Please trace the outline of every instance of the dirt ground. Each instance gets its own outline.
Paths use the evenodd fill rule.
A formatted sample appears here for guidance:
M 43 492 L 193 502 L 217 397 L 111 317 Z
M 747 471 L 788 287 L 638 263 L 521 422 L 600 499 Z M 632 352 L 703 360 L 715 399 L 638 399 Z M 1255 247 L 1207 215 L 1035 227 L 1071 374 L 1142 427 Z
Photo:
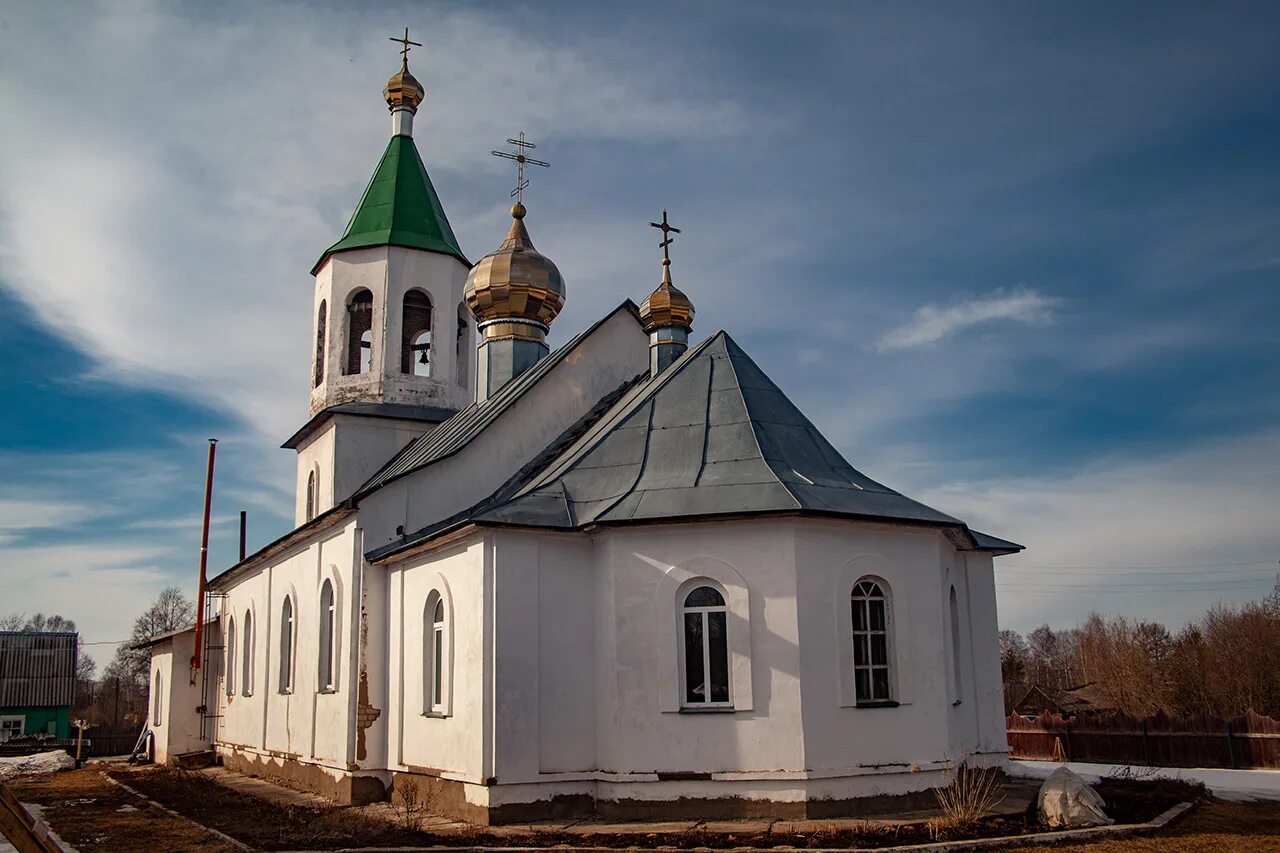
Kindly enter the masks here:
M 462 845 L 537 846 L 569 845 L 701 847 L 878 847 L 929 840 L 924 828 L 889 829 L 868 824 L 857 829 L 799 835 L 723 834 L 695 831 L 674 834 L 584 835 L 558 832 L 533 835 L 476 831 L 449 835 L 407 830 L 352 807 L 279 806 L 228 789 L 199 774 L 153 768 L 116 774 L 126 783 L 180 813 L 261 850 L 329 850 L 341 847 Z M 99 766 L 16 781 L 12 785 L 20 800 L 43 805 L 45 819 L 66 842 L 84 853 L 144 850 L 148 853 L 179 853 L 185 851 L 220 853 L 237 849 L 190 821 L 170 815 L 110 783 Z M 1021 848 L 1039 853 L 1078 851 L 1085 853 L 1224 851 L 1280 851 L 1280 803 L 1241 804 L 1205 801 L 1186 819 L 1159 835 L 1067 846 Z M 1151 809 L 1163 809 L 1168 800 L 1187 792 L 1134 787 L 1117 815 L 1126 820 L 1149 819 Z M 1003 829 L 1013 835 L 1030 827 L 1018 819 L 1005 819 Z M 1121 791 L 1112 789 L 1109 801 Z
M 114 785 L 98 769 L 84 768 L 79 770 L 14 780 L 8 783 L 21 802 L 38 804 L 43 807 L 42 817 L 65 842 L 83 853 L 124 853 L 128 851 L 148 851 L 152 853 L 177 853 L 181 851 L 207 851 L 211 853 L 233 853 L 239 849 L 223 842 L 193 823 L 155 808 Z

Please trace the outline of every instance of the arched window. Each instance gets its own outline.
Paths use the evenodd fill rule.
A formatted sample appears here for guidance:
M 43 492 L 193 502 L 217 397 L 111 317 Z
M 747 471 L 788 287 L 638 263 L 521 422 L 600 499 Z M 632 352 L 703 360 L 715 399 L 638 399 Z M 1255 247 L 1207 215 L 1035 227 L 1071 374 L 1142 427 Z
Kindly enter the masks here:
M 428 295 L 420 290 L 414 289 L 406 292 L 403 302 L 401 333 L 401 373 L 419 376 L 431 376 L 432 304 Z
M 373 295 L 368 289 L 360 289 L 352 296 L 347 307 L 346 359 L 343 373 L 349 375 L 366 373 L 371 369 L 372 357 L 372 329 Z
M 684 681 L 683 705 L 687 707 L 728 707 L 730 703 L 727 610 L 725 600 L 720 591 L 710 586 L 699 586 L 688 593 L 683 604 L 682 650 Z
M 889 655 L 889 616 L 886 592 L 879 581 L 864 579 L 855 584 L 851 598 L 854 653 L 855 698 L 858 704 L 892 701 Z
M 463 385 L 467 384 L 470 344 L 470 309 L 464 301 L 458 307 L 456 342 L 456 374 L 458 382 Z
M 224 653 L 225 673 L 225 690 L 228 697 L 234 696 L 235 690 L 236 632 L 233 617 L 228 616 Z
M 293 679 L 292 675 L 294 632 L 294 610 L 291 597 L 287 596 L 283 600 L 280 624 L 279 674 L 278 679 L 280 693 L 292 693 Z
M 253 671 L 254 655 L 254 642 L 253 623 L 251 611 L 246 610 L 242 629 L 242 650 L 243 658 L 241 667 L 242 695 L 250 697 L 253 693 L 253 687 L 254 675 Z
M 162 678 L 160 670 L 156 669 L 153 683 L 153 698 L 152 721 L 152 726 L 158 726 L 162 724 Z
M 424 612 L 424 713 L 442 713 L 444 709 L 445 622 L 445 610 L 443 598 L 436 592 L 428 597 Z
M 325 345 L 326 337 L 327 305 L 322 299 L 318 310 L 317 331 L 313 377 L 313 387 L 317 387 L 323 382 L 324 376 Z
M 319 659 L 318 663 L 319 687 L 321 691 L 331 691 L 335 689 L 334 667 L 335 603 L 333 586 L 330 580 L 326 579 L 322 586 L 320 597 L 319 630 Z
M 316 473 L 313 469 L 308 475 L 305 498 L 305 504 L 304 515 L 306 522 L 311 520 L 316 516 L 317 498 L 317 478 Z
M 954 700 L 955 704 L 960 704 L 962 692 L 961 669 L 961 650 L 960 643 L 961 639 L 959 609 L 956 588 L 952 584 L 949 594 L 949 611 L 953 678 Z

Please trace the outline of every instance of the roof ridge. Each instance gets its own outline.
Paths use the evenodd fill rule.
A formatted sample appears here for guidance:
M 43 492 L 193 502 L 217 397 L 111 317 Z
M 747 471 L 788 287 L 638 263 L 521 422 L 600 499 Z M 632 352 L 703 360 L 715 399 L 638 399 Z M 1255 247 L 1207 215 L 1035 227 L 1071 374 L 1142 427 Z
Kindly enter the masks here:
M 512 500 L 523 496 L 547 484 L 572 469 L 573 465 L 599 446 L 622 420 L 634 413 L 638 407 L 655 395 L 704 349 L 726 332 L 721 330 L 689 349 L 664 371 L 633 389 L 634 395 L 618 401 L 615 412 L 604 416 L 576 442 L 565 450 L 557 459 L 551 461 L 545 469 L 534 479 L 512 496 Z M 646 457 L 649 444 L 646 440 Z
M 746 422 L 760 458 L 779 484 L 795 504 L 797 509 L 803 508 L 803 503 L 791 488 L 779 475 L 769 458 L 765 455 L 750 407 L 742 388 L 742 382 L 730 346 L 749 360 L 763 376 L 763 372 L 726 332 L 726 360 L 734 375 L 734 386 L 737 391 L 747 418 Z

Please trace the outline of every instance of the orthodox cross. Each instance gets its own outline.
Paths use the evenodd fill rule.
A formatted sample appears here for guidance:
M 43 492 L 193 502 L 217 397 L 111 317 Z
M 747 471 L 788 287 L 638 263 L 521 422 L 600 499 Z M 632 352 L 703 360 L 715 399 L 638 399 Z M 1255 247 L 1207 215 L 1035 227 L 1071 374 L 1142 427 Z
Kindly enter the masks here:
M 406 26 L 403 37 L 390 37 L 389 40 L 403 44 L 400 52 L 402 55 L 402 63 L 407 69 L 407 56 L 410 50 L 410 46 L 422 46 L 422 43 L 413 42 L 408 39 L 409 31 Z
M 501 158 L 511 160 L 517 163 L 517 179 L 516 188 L 511 192 L 511 196 L 517 199 L 517 203 L 522 203 L 522 194 L 524 189 L 528 187 L 529 183 L 525 178 L 525 168 L 526 164 L 549 167 L 550 163 L 529 157 L 525 153 L 527 149 L 533 149 L 537 146 L 526 140 L 525 134 L 522 130 L 516 138 L 507 138 L 507 143 L 515 147 L 516 151 L 514 154 L 495 150 L 490 151 L 492 155 Z
M 673 233 L 677 234 L 681 233 L 680 229 L 670 225 L 667 216 L 667 212 L 664 208 L 661 223 L 651 222 L 650 226 L 661 230 L 663 234 L 663 241 L 659 244 L 664 253 L 664 266 L 670 266 L 669 251 L 669 247 L 673 242 L 673 238 L 668 235 Z

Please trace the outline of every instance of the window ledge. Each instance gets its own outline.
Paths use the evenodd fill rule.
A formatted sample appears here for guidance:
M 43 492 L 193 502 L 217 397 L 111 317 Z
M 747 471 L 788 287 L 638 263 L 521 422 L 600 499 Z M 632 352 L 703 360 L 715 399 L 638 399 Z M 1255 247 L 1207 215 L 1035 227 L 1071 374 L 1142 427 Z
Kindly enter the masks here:
M 686 706 L 679 709 L 679 713 L 684 714 L 700 714 L 733 713 L 737 710 L 732 706 Z
M 888 708 L 896 708 L 900 706 L 899 702 L 892 700 L 880 700 L 882 701 L 860 702 L 856 703 L 853 707 L 857 709 Z
M 324 687 L 326 688 L 321 688 L 316 691 L 320 694 L 336 694 L 337 692 L 336 688 L 332 687 Z
M 421 716 L 427 718 L 434 718 L 443 719 L 448 717 L 451 715 L 442 710 L 435 710 L 431 711 L 425 711 L 421 713 Z
M 286 689 L 281 689 L 277 692 L 281 695 L 292 695 L 294 691 L 290 688 L 284 688 Z

